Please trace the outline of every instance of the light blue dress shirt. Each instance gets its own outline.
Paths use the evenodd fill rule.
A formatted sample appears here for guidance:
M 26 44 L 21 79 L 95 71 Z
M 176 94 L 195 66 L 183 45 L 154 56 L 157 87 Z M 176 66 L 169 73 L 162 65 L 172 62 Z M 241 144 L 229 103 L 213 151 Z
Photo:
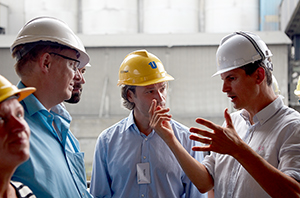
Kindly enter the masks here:
M 56 110 L 59 114 L 52 112 L 54 111 L 48 112 L 35 96 L 32 94 L 20 102 L 24 108 L 25 114 L 25 118 L 31 130 L 30 143 L 30 159 L 18 167 L 11 180 L 21 182 L 28 186 L 38 198 L 87 198 L 92 197 L 87 190 L 85 169 L 84 164 L 84 154 L 79 149 L 79 143 L 69 129 L 71 117 L 65 109 L 60 105 L 56 106 Z M 26 87 L 20 82 L 17 87 L 21 88 Z M 56 130 L 55 131 L 52 125 L 54 120 Z
M 286 174 L 294 178 L 295 180 L 300 181 L 300 114 L 295 110 L 284 105 L 281 97 L 279 97 L 253 117 L 254 124 L 250 125 L 249 114 L 246 110 L 237 111 L 231 114 L 231 118 L 235 128 L 240 137 L 255 151 L 269 163 L 276 168 Z M 244 168 L 239 162 L 229 155 L 218 154 L 213 152 L 211 155 L 206 157 L 202 163 L 206 166 L 207 169 L 214 179 L 214 187 L 215 197 L 238 198 L 250 198 L 257 197 L 261 198 L 270 197 Z
M 107 129 L 102 132 L 99 136 L 96 144 L 91 181 L 91 194 L 96 198 L 104 197 L 107 198 L 111 197 L 118 198 L 188 198 L 192 197 L 197 198 L 206 197 L 206 195 L 202 195 L 190 181 L 181 168 L 174 155 L 166 144 L 154 130 L 147 136 L 141 133 L 134 122 L 133 111 L 131 114 L 126 118 Z M 190 149 L 196 142 L 189 139 L 190 132 L 188 128 L 173 120 L 172 119 L 171 124 L 176 137 L 188 152 L 200 162 L 203 158 L 201 152 L 195 152 Z M 137 179 L 137 163 L 149 163 L 150 171 L 150 178 L 151 182 L 148 184 L 138 184 Z

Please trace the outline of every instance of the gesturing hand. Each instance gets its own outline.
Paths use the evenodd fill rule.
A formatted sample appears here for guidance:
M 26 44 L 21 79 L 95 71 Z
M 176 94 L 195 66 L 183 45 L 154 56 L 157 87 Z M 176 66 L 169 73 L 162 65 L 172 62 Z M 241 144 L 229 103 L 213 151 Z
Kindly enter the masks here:
M 169 112 L 169 108 L 163 108 L 159 106 L 157 106 L 157 101 L 155 100 L 153 100 L 149 109 L 150 124 L 149 122 L 149 124 L 152 129 L 155 129 L 156 133 L 165 141 L 167 141 L 171 139 L 173 135 L 173 130 L 169 122 L 171 119 L 171 115 L 167 114 Z
M 193 147 L 194 152 L 195 151 L 213 151 L 222 154 L 228 154 L 232 156 L 234 156 L 238 153 L 238 149 L 241 145 L 245 144 L 244 143 L 240 137 L 239 137 L 232 124 L 232 122 L 229 112 L 228 114 L 228 109 L 225 109 L 224 114 L 227 126 L 225 128 L 215 124 L 213 122 L 200 118 L 196 118 L 196 122 L 212 130 L 212 131 L 203 130 L 195 127 L 190 128 L 190 132 L 196 133 L 202 136 L 195 135 L 191 135 L 190 138 L 192 140 L 198 141 L 205 144 L 209 144 L 207 146 Z

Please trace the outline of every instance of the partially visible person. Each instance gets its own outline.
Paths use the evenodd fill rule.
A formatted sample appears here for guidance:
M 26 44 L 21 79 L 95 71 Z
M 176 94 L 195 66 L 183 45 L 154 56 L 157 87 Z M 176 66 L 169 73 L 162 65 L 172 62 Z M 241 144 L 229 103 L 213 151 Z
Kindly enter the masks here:
M 12 178 L 25 184 L 29 187 L 37 197 L 46 198 L 88 198 L 92 197 L 87 188 L 86 176 L 84 162 L 84 153 L 80 152 L 79 142 L 69 129 L 72 118 L 65 108 L 61 107 L 62 102 L 70 98 L 72 94 L 74 83 L 74 79 L 81 76 L 79 70 L 89 62 L 89 57 L 81 41 L 69 27 L 64 22 L 52 17 L 37 17 L 25 24 L 18 34 L 16 39 L 11 47 L 12 56 L 17 60 L 15 67 L 16 72 L 21 79 L 17 87 L 21 88 L 31 86 L 37 89 L 35 93 L 31 95 L 21 102 L 24 108 L 25 114 L 25 118 L 31 130 L 30 145 L 30 158 L 17 168 Z
M 81 98 L 81 96 L 83 89 L 83 83 L 84 85 L 86 81 L 85 80 L 84 75 L 86 72 L 86 67 L 90 67 L 91 65 L 88 63 L 87 65 L 80 69 L 79 70 L 79 75 L 75 75 L 74 79 L 74 83 L 73 88 L 72 95 L 70 99 L 65 100 L 65 102 L 72 104 L 75 104 L 79 102 Z
M 168 81 L 175 80 L 165 70 L 161 61 L 154 55 L 145 50 L 138 50 L 127 55 L 123 61 L 119 69 L 119 79 L 118 83 L 121 87 L 121 94 L 123 101 L 123 106 L 131 111 L 128 117 L 115 124 L 102 132 L 99 136 L 96 144 L 93 164 L 90 193 L 97 198 L 111 197 L 118 198 L 159 198 L 157 197 L 166 198 L 200 198 L 205 196 L 198 191 L 185 174 L 172 153 L 155 131 L 150 127 L 148 111 L 152 100 L 156 100 L 158 106 L 165 107 L 166 103 L 168 86 Z M 187 152 L 197 160 L 202 161 L 203 157 L 201 153 L 196 153 L 191 149 L 196 144 L 188 139 L 190 133 L 187 127 L 171 119 L 170 124 L 174 131 L 175 137 Z
M 184 170 L 191 180 L 202 193 L 214 188 L 215 197 L 231 197 L 244 198 L 257 197 L 261 198 L 268 197 L 300 197 L 300 113 L 284 105 L 281 97 L 276 95 L 272 88 L 272 75 L 273 65 L 270 58 L 272 53 L 258 35 L 248 32 L 241 31 L 232 33 L 223 38 L 216 54 L 217 64 L 217 71 L 215 75 L 220 75 L 223 82 L 223 90 L 231 100 L 236 111 L 230 115 L 227 108 L 224 112 L 225 122 L 222 127 L 210 121 L 200 118 L 196 119 L 197 123 L 208 128 L 208 130 L 192 127 L 190 131 L 197 134 L 189 138 L 207 145 L 192 148 L 196 151 L 209 151 L 213 152 L 200 163 L 192 158 L 178 142 L 170 125 L 171 115 L 168 115 L 168 109 L 156 107 L 156 101 L 153 102 L 149 112 L 151 119 L 150 124 L 157 132 L 171 149 Z
M 35 88 L 29 87 L 23 89 L 19 89 L 15 86 L 10 83 L 6 78 L 0 75 L 0 154 L 1 158 L 0 165 L 0 198 L 35 198 L 35 196 L 29 188 L 20 182 L 12 181 L 11 178 L 14 172 L 19 165 L 24 162 L 29 158 L 29 151 L 30 143 L 29 145 L 30 130 L 28 125 L 24 118 L 24 111 L 22 107 L 19 102 L 29 95 L 35 91 Z

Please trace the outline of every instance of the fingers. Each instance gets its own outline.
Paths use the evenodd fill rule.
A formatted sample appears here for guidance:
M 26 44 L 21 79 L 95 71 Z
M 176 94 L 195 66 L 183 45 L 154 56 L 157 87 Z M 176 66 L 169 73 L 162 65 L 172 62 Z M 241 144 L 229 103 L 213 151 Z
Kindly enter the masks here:
M 190 135 L 190 139 L 196 141 L 200 142 L 204 144 L 209 144 L 209 146 L 212 142 L 212 139 L 210 138 L 206 138 L 195 135 Z
M 206 146 L 196 146 L 192 147 L 192 150 L 195 151 L 211 151 L 210 145 Z
M 213 130 L 218 129 L 219 127 L 219 125 L 217 125 L 210 121 L 202 118 L 197 118 L 196 121 L 197 123 L 207 127 L 208 128 L 212 129 Z
M 150 115 L 151 117 L 153 115 L 157 104 L 157 101 L 154 99 L 153 99 L 148 112 Z
M 191 127 L 190 130 L 190 132 L 195 133 L 208 138 L 214 138 L 212 137 L 216 134 L 215 133 L 213 130 L 212 132 L 198 128 L 194 127 Z
M 157 106 L 157 101 L 154 99 L 151 104 L 150 108 L 149 109 L 150 121 L 150 125 L 153 129 L 155 126 L 159 126 L 163 127 L 163 126 L 166 121 L 170 121 L 172 116 L 167 114 L 168 113 L 170 109 L 168 108 L 163 108 L 159 106 Z
M 228 108 L 226 108 L 224 112 L 224 117 L 226 121 L 227 128 L 235 128 L 233 126 L 231 117 L 229 111 L 228 113 Z

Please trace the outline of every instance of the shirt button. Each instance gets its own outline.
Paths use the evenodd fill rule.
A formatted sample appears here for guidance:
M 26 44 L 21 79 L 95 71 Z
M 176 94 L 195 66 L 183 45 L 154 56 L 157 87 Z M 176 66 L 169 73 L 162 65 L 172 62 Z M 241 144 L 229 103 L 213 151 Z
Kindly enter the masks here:
M 142 157 L 145 159 L 146 159 L 146 156 Z
M 143 197 L 144 197 L 144 194 L 140 195 Z

